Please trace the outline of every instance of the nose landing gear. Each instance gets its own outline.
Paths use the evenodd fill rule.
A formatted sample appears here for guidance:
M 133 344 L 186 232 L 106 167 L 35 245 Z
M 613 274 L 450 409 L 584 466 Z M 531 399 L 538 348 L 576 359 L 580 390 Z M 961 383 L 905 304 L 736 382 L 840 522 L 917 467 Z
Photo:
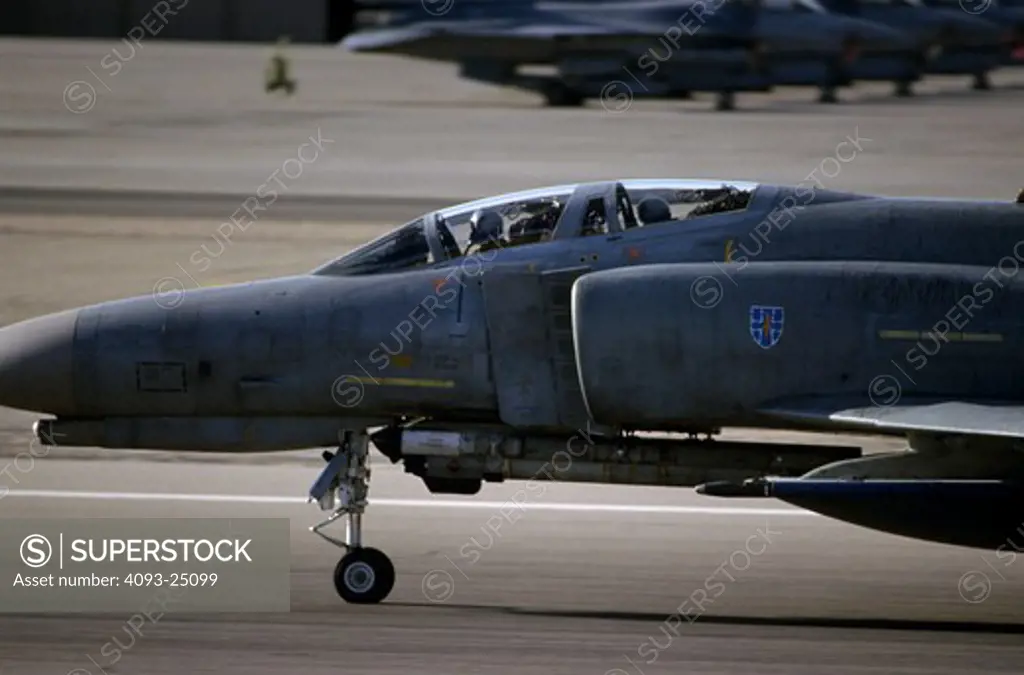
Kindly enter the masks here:
M 309 529 L 325 540 L 348 551 L 336 565 L 333 578 L 336 591 L 346 602 L 357 604 L 376 604 L 385 599 L 392 590 L 395 580 L 395 569 L 389 558 L 378 549 L 362 546 L 362 517 L 366 507 L 370 472 L 368 465 L 369 438 L 365 431 L 346 431 L 336 454 L 324 452 L 327 465 L 309 491 L 310 501 L 317 501 L 322 511 L 332 511 L 331 516 Z M 342 516 L 348 516 L 345 539 L 340 540 L 321 531 Z

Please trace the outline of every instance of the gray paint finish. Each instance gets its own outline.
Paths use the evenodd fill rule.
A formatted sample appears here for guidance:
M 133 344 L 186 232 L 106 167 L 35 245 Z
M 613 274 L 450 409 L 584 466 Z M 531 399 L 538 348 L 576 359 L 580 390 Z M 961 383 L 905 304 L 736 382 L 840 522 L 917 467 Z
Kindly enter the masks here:
M 715 426 L 741 426 L 761 422 L 761 411 L 780 399 L 798 397 L 857 399 L 870 406 L 870 386 L 879 376 L 899 377 L 903 402 L 919 398 L 1013 400 L 1021 397 L 1020 337 L 1024 326 L 1024 279 L 985 279 L 990 268 L 866 262 L 755 262 L 743 269 L 737 264 L 656 265 L 591 274 L 575 286 L 574 327 L 585 394 L 592 414 L 601 422 L 654 430 L 692 422 Z M 751 336 L 751 306 L 783 307 L 785 325 L 777 344 L 765 349 Z M 694 303 L 692 290 L 703 281 L 710 287 L 717 280 L 722 290 L 713 307 Z M 933 333 L 914 339 L 885 339 L 886 331 Z M 987 334 L 1000 341 L 971 341 Z
M 706 494 L 771 495 L 863 526 L 959 545 L 993 548 L 1024 515 L 1024 499 L 1014 481 L 1024 475 L 1020 358 L 1024 287 L 1016 275 L 1024 258 L 1024 205 L 1008 203 L 885 198 L 736 182 L 628 180 L 515 193 L 426 215 L 308 274 L 185 292 L 182 296 L 132 297 L 0 328 L 0 404 L 55 415 L 36 424 L 36 436 L 55 445 L 248 452 L 319 447 L 339 443 L 343 433 L 385 427 L 368 438 L 384 455 L 424 480 L 430 492 L 474 494 L 484 480 L 556 480 L 684 486 L 701 477 Z M 635 430 L 715 433 L 726 425 L 906 435 L 913 452 L 864 457 L 845 454 L 811 470 L 770 443 L 750 445 L 742 464 L 713 441 L 650 441 L 630 435 Z M 555 239 L 499 248 L 484 256 L 463 248 L 472 214 L 483 207 L 501 214 L 509 236 L 528 222 L 558 229 Z M 675 211 L 665 220 L 625 227 L 653 212 L 638 205 L 658 198 Z M 877 497 L 876 480 L 901 479 Z M 755 483 L 721 486 L 754 473 Z M 948 479 L 998 483 L 946 485 Z M 765 473 L 800 481 L 764 479 Z

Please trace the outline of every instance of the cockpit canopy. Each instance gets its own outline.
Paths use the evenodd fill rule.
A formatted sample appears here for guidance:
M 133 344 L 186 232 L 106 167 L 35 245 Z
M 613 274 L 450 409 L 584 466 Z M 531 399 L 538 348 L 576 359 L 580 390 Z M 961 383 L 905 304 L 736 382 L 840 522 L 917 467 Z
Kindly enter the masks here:
M 312 274 L 339 276 L 379 274 L 442 264 L 475 251 L 526 245 L 585 236 L 610 235 L 638 227 L 645 227 L 747 208 L 757 183 L 701 180 L 627 180 L 554 186 L 491 197 L 457 205 L 424 215 L 314 270 Z

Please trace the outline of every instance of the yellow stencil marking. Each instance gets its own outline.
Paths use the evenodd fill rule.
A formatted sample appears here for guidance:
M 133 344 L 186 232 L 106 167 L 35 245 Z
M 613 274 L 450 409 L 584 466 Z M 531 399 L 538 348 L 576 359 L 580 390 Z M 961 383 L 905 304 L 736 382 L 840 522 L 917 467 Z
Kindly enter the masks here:
M 899 330 L 879 330 L 879 338 L 886 340 L 899 340 L 942 339 L 952 342 L 986 342 L 990 343 L 1003 341 L 1003 335 L 998 333 L 977 333 L 963 332 L 947 333 L 943 335 L 929 331 Z
M 386 386 L 397 386 L 450 389 L 455 387 L 455 382 L 451 380 L 423 379 L 412 378 L 376 378 L 376 382 L 371 380 L 367 384 L 376 384 Z

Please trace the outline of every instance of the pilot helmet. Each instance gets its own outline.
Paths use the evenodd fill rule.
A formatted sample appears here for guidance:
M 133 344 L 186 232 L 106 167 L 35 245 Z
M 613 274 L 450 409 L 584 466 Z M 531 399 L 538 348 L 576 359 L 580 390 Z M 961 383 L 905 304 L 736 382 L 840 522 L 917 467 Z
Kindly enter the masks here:
M 637 206 L 637 210 L 640 220 L 645 224 L 649 224 L 668 221 L 672 219 L 671 208 L 669 204 L 665 199 L 655 196 L 649 196 L 642 199 Z
M 557 199 L 553 199 L 549 204 L 549 206 L 545 213 L 552 230 L 556 226 L 564 208 L 564 205 Z
M 501 237 L 503 232 L 504 222 L 501 216 L 493 211 L 480 209 L 474 212 L 470 219 L 470 244 L 478 244 L 490 240 L 495 240 Z

